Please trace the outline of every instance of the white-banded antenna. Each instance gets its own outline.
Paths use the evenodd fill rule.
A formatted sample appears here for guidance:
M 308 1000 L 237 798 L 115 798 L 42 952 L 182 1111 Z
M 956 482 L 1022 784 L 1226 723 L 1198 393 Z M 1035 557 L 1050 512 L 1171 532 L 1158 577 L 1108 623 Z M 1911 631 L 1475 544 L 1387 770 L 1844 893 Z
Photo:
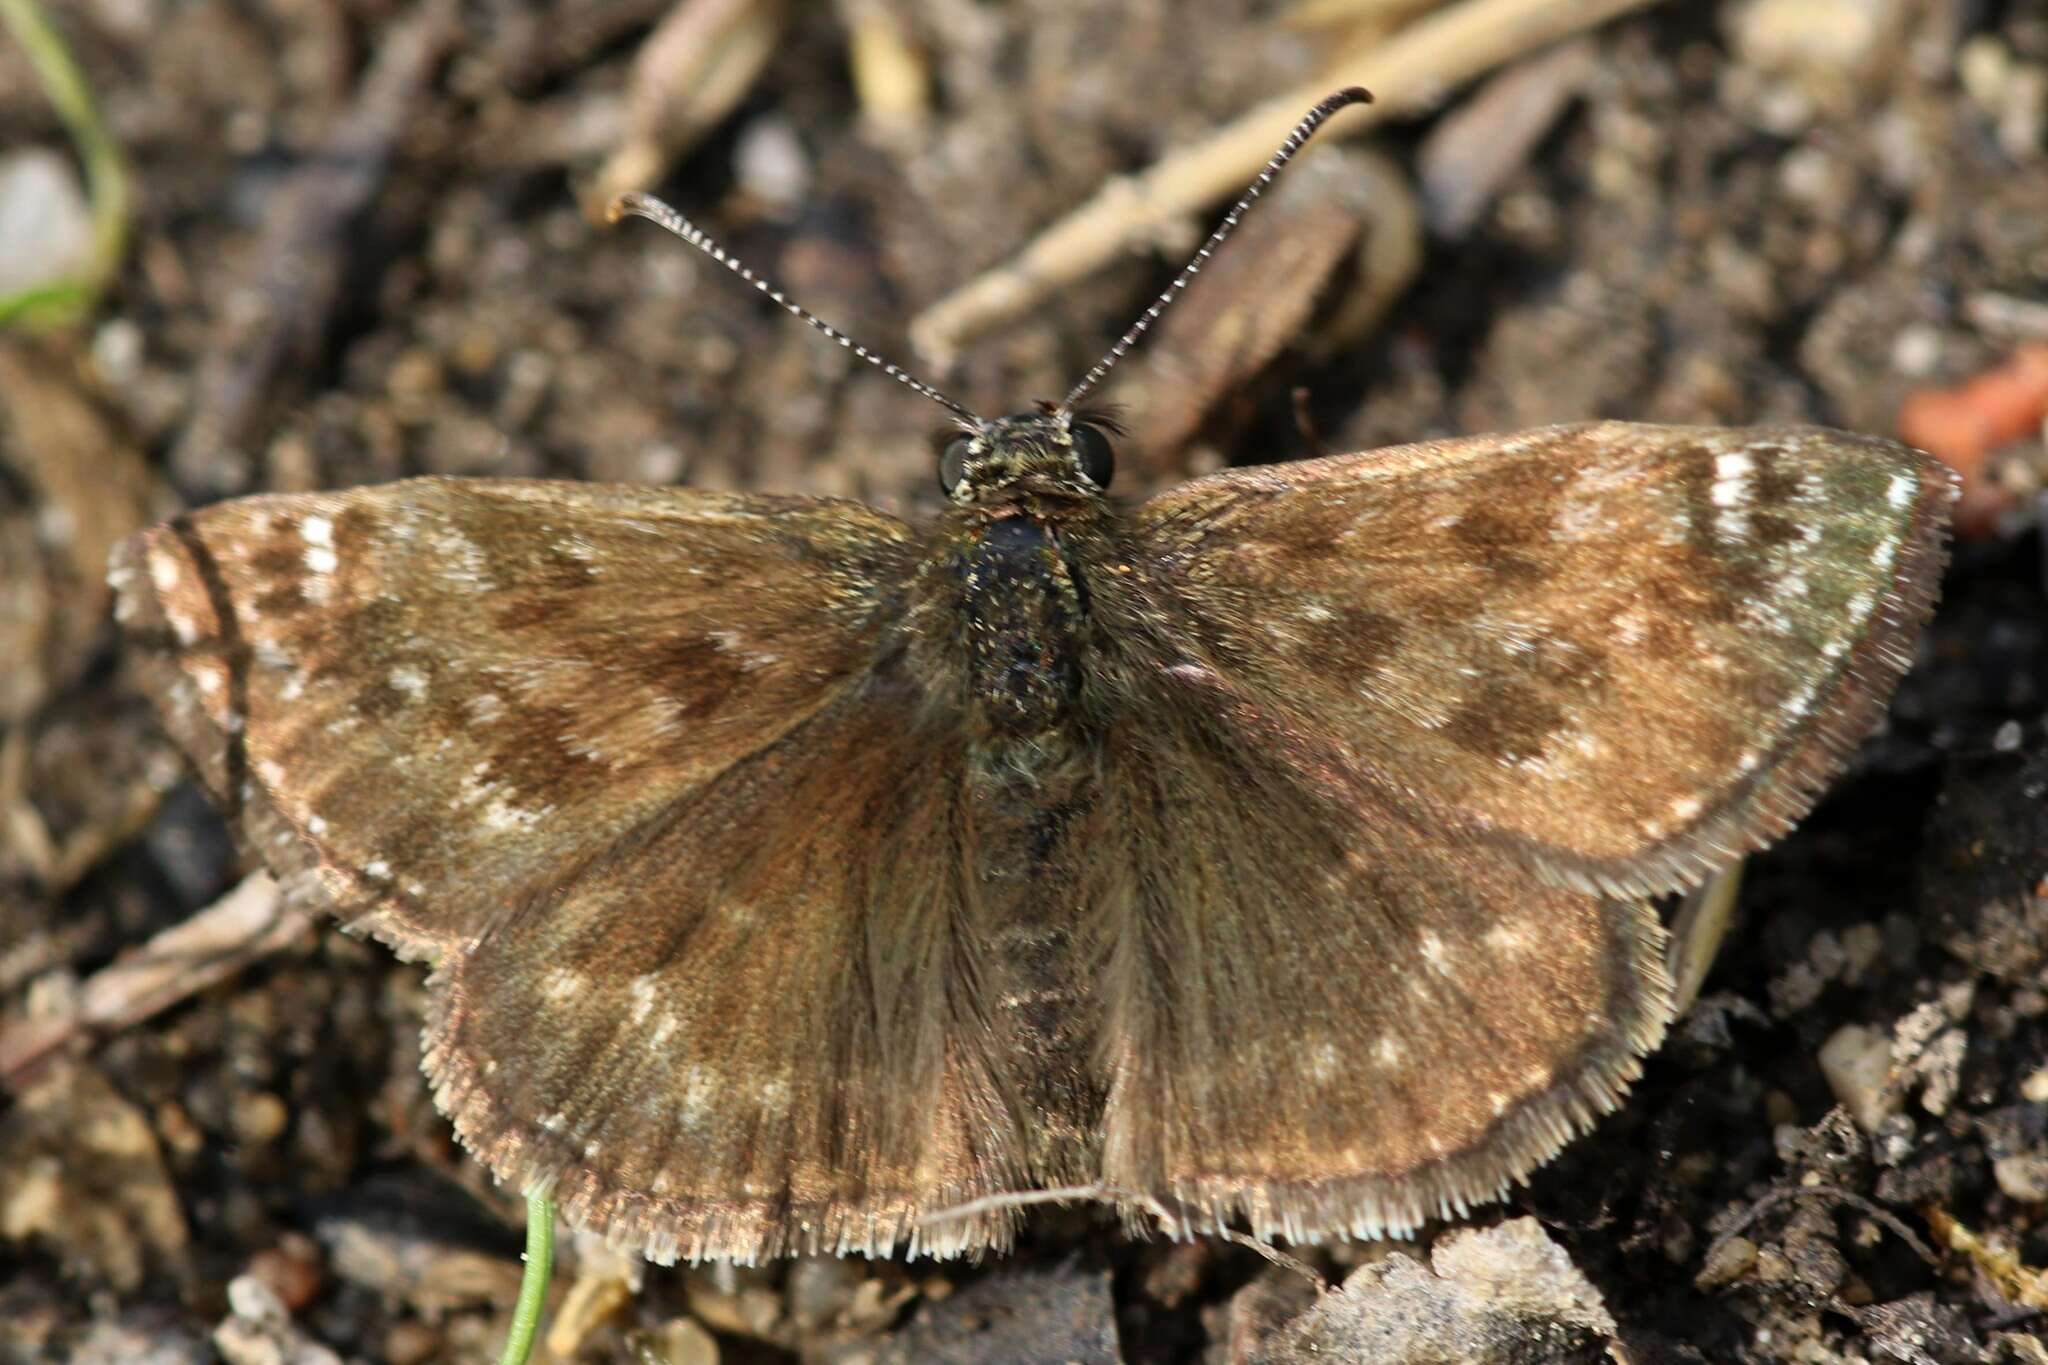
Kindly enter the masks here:
M 1059 408 L 1069 410 L 1092 390 L 1182 292 L 1215 250 L 1228 238 L 1263 191 L 1323 123 L 1340 110 L 1353 105 L 1373 102 L 1370 93 L 1361 87 L 1348 87 L 1325 98 L 1306 114 L 1285 139 L 1268 163 L 1182 270 L 1128 330 L 1068 393 Z
M 1214 231 L 1161 294 L 1110 349 L 1069 392 L 1056 411 L 1066 412 L 1093 390 L 1190 283 L 1205 262 L 1232 233 L 1260 195 L 1324 122 L 1344 108 L 1373 101 L 1369 91 L 1351 86 L 1324 98 L 1302 118 Z M 607 219 L 614 224 L 627 215 L 641 217 L 658 224 L 724 266 L 777 305 L 896 380 L 947 409 L 969 427 L 983 427 L 983 420 L 962 404 L 860 344 L 785 296 L 780 290 L 742 264 L 674 208 L 654 196 L 637 191 L 620 194 L 607 207 Z
M 615 224 L 624 216 L 637 216 L 656 223 L 719 262 L 776 304 L 894 379 L 949 410 L 962 421 L 978 428 L 983 421 L 964 405 L 868 349 L 792 300 L 729 254 L 674 208 L 656 197 L 637 191 L 617 195 L 607 207 L 607 220 Z

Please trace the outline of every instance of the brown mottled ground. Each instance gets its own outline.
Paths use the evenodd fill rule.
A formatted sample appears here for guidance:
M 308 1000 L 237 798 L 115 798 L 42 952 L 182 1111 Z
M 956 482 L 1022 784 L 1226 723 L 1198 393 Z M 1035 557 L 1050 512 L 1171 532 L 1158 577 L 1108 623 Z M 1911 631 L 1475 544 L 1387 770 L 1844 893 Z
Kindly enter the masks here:
M 631 63 L 663 0 L 471 1 L 446 52 L 393 50 L 420 8 L 399 0 L 83 0 L 54 6 L 134 167 L 137 238 L 116 286 L 83 328 L 0 350 L 0 1036 L 73 1010 L 79 980 L 220 897 L 240 875 L 218 821 L 178 771 L 118 668 L 93 567 L 107 540 L 174 505 L 237 491 L 338 486 L 422 472 L 550 475 L 851 494 L 903 506 L 931 495 L 931 407 L 780 316 L 653 229 L 594 230 L 576 201 L 619 129 Z M 1889 435 L 1910 392 L 1958 384 L 2048 334 L 2048 12 L 2025 0 L 1762 0 L 1666 6 L 1616 23 L 1529 78 L 1561 92 L 1555 122 L 1468 213 L 1474 163 L 1429 150 L 1447 115 L 1396 123 L 1333 189 L 1433 167 L 1419 270 L 1375 327 L 1375 272 L 1403 271 L 1399 192 L 1288 218 L 1310 286 L 1251 261 L 1216 275 L 1208 322 L 1127 365 L 1134 424 L 1172 444 L 1129 460 L 1140 482 L 1309 450 L 1296 407 L 1330 448 L 1601 415 L 1677 421 L 1818 420 Z M 1625 1108 L 1516 1196 L 1599 1292 L 1633 1361 L 2047 1361 L 2048 1189 L 2048 622 L 2036 492 L 2045 466 L 2038 430 L 1993 455 L 1978 523 L 1890 725 L 1802 830 L 1748 870 L 1738 924 L 1701 1002 Z M 0 1101 L 0 1360 L 204 1361 L 237 1277 L 253 1273 L 291 1313 L 279 1334 L 359 1360 L 491 1359 L 517 1272 L 516 1208 L 455 1150 L 416 1070 L 421 971 L 323 928 L 167 1011 L 78 1044 Z M 901 359 L 910 318 L 1100 187 L 1313 73 L 1327 42 L 1285 28 L 1274 5 L 847 3 L 799 8 L 752 88 L 657 187 L 811 307 Z M 1233 1359 L 1302 1306 L 1299 1285 L 1241 1248 L 1138 1245 L 1083 1212 L 1046 1214 L 1016 1257 L 983 1267 L 813 1262 L 761 1272 L 656 1271 L 583 1345 L 598 1360 Z M 973 345 L 945 387 L 989 409 L 1060 392 L 1164 281 L 1204 220 Z M 863 132 L 845 35 L 878 11 L 915 37 L 935 95 L 921 127 Z M 0 149 L 64 141 L 16 48 L 0 40 Z M 1891 1088 L 1854 1094 L 1864 1126 L 1839 1109 L 1817 1058 L 1826 1043 L 1895 1064 Z M 350 103 L 388 168 L 330 142 Z M 1226 357 L 1201 348 L 1230 326 L 1252 339 Z M 602 1258 L 587 1257 L 582 1295 L 602 1297 Z M 284 256 L 259 240 L 298 213 Z M 2011 1255 L 1964 1252 L 1953 1224 Z M 1379 1252 L 1318 1254 L 1328 1272 Z

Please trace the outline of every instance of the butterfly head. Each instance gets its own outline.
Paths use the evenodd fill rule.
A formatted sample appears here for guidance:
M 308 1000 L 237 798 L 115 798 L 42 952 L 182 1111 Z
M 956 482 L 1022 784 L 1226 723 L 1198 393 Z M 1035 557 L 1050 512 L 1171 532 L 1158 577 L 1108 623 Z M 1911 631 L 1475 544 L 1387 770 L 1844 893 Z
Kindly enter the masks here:
M 1111 480 L 1114 468 L 1113 439 L 1121 430 L 1113 420 L 1096 413 L 1078 414 L 1063 407 L 1048 407 L 1043 410 L 977 422 L 972 428 L 949 434 L 941 449 L 938 474 L 943 491 L 956 504 L 973 505 L 1010 500 L 1021 494 L 1080 500 L 1099 499 Z

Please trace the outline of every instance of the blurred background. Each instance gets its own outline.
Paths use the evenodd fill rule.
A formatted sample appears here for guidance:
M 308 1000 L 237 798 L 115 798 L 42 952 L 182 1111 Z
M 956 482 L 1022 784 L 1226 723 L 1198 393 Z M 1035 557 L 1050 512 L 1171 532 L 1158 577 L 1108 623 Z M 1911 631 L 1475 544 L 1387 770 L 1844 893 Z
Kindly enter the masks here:
M 113 542 L 177 508 L 254 490 L 309 490 L 421 474 L 532 475 L 858 496 L 909 513 L 933 502 L 937 407 L 857 362 L 649 223 L 602 224 L 612 193 L 653 189 L 814 311 L 987 415 L 1060 396 L 1163 286 L 1300 114 L 1330 88 L 1363 83 L 1379 103 L 1336 120 L 1103 392 L 1128 420 L 1118 487 L 1135 494 L 1220 466 L 1559 420 L 1823 421 L 1926 446 L 1965 476 L 1948 597 L 1885 731 L 1804 830 L 1751 865 L 1717 973 L 1628 1106 L 1479 1225 L 1530 1216 L 1480 1244 L 1315 1251 L 1332 1279 L 1371 1263 L 1342 1313 L 1242 1247 L 1137 1244 L 1086 1211 L 1046 1213 L 1016 1257 L 983 1266 L 814 1261 L 759 1270 L 648 1270 L 566 1247 L 544 1358 L 633 1361 L 1184 1360 L 1417 1359 L 1386 1324 L 1436 1323 L 1469 1359 L 1671 1361 L 2048 1362 L 2048 709 L 2041 515 L 2048 383 L 2048 7 L 2039 0 L 1129 0 L 1111 5 L 930 0 L 0 0 L 0 1361 L 490 1360 L 518 1277 L 517 1207 L 456 1150 L 416 1070 L 422 972 L 267 901 L 123 676 L 100 575 Z

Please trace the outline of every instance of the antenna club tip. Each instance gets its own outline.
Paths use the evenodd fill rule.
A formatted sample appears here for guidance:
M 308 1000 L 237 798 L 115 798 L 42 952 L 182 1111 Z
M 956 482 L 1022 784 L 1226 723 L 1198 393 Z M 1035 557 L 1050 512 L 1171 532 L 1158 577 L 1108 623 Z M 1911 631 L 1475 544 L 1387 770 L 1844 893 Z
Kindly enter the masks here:
M 1370 104 L 1375 102 L 1374 97 L 1369 90 L 1360 86 L 1350 86 L 1341 89 L 1328 98 L 1324 103 L 1334 109 L 1356 104 Z
M 616 225 L 623 219 L 632 214 L 634 207 L 633 201 L 635 197 L 632 193 L 621 193 L 613 197 L 608 203 L 604 211 L 604 218 L 607 224 Z

